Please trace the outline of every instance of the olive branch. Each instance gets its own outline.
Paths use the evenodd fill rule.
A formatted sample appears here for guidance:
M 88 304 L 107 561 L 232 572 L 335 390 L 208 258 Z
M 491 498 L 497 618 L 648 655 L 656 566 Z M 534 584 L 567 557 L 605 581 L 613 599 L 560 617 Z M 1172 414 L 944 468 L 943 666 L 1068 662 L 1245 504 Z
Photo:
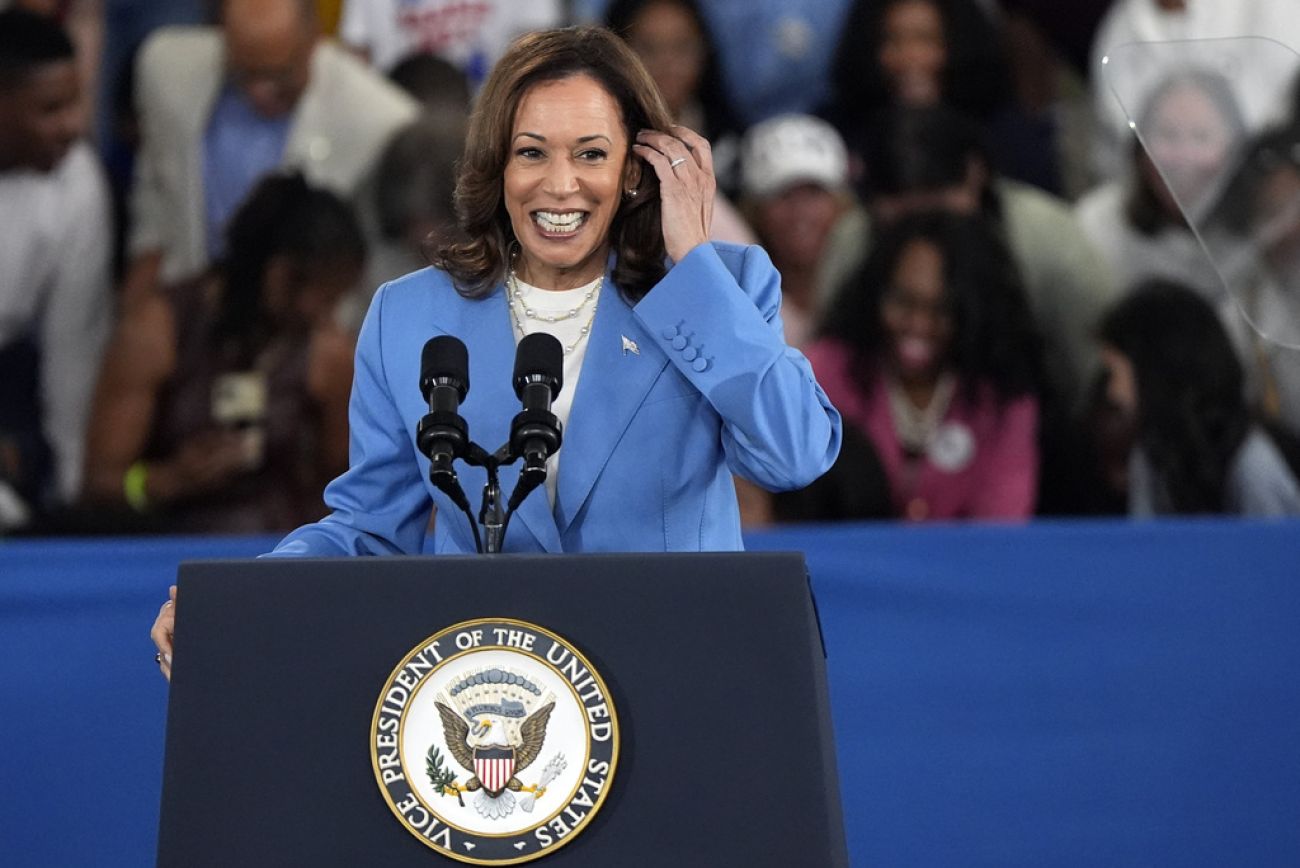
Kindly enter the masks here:
M 459 803 L 463 808 L 464 804 L 459 789 L 454 786 L 456 777 L 455 773 L 444 765 L 442 756 L 435 743 L 430 745 L 426 758 L 426 773 L 435 790 L 441 795 L 448 795 L 447 788 L 451 788 L 455 793 Z

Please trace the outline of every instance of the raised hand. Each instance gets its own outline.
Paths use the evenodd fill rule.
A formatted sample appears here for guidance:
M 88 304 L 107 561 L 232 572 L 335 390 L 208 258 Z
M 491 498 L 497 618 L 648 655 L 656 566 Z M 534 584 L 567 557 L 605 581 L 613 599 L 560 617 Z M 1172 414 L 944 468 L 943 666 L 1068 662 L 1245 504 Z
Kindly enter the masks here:
M 695 247 L 708 241 L 716 186 L 710 145 L 706 139 L 685 127 L 675 124 L 669 133 L 643 129 L 637 135 L 633 151 L 654 169 L 659 179 L 663 232 L 666 250 L 674 262 L 680 261 Z

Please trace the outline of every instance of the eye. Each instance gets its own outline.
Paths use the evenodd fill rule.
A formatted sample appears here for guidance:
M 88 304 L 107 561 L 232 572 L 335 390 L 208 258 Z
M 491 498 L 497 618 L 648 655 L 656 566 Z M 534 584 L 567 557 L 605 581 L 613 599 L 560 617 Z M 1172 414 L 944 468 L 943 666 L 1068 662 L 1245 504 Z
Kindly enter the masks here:
M 525 146 L 519 148 L 515 151 L 515 155 L 525 160 L 534 160 L 541 159 L 544 155 L 540 148 L 533 146 Z
M 597 148 L 590 148 L 579 152 L 578 158 L 588 162 L 597 162 L 607 158 L 607 151 Z

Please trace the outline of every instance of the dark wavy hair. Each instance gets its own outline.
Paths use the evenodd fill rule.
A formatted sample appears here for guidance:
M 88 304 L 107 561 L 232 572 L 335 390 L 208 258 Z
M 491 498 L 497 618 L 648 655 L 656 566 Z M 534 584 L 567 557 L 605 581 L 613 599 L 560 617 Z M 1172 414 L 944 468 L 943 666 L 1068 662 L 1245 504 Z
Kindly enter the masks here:
M 1225 488 L 1231 462 L 1247 435 L 1251 422 L 1245 399 L 1242 367 L 1221 321 L 1211 305 L 1190 289 L 1167 281 L 1148 281 L 1139 286 L 1104 317 L 1099 327 L 1099 339 L 1128 358 L 1133 365 L 1138 389 L 1137 438 L 1177 513 L 1221 512 L 1225 505 Z
M 954 323 L 947 361 L 959 380 L 959 390 L 971 400 L 983 384 L 991 387 L 1001 402 L 1029 394 L 1042 394 L 1042 343 L 1021 285 L 1019 273 L 1003 241 L 985 218 L 932 213 L 908 216 L 883 231 L 863 267 L 838 294 L 838 302 L 824 322 L 822 333 L 837 338 L 852 347 L 854 376 L 865 386 L 878 370 L 889 341 L 881 313 L 883 299 L 893 285 L 894 273 L 906 248 L 916 240 L 931 242 L 942 252 L 946 291 Z
M 921 0 L 936 8 L 943 23 L 947 60 L 942 73 L 942 103 L 984 120 L 1009 101 L 1010 95 L 1010 78 L 1003 50 L 1001 35 L 985 13 L 971 0 Z M 893 7 L 912 0 L 856 0 L 845 21 L 833 60 L 832 79 L 834 94 L 831 112 L 836 123 L 844 129 L 846 138 L 854 138 L 862 119 L 894 102 L 890 84 L 879 62 L 880 48 L 883 42 L 885 17 Z
M 640 129 L 668 130 L 672 122 L 656 86 L 639 59 L 623 40 L 601 26 L 577 26 L 527 34 L 514 42 L 487 79 L 471 118 L 456 188 L 457 236 L 438 247 L 434 263 L 450 275 L 458 291 L 468 297 L 485 297 L 505 276 L 509 247 L 515 239 L 503 198 L 503 180 L 515 115 L 525 92 L 538 84 L 586 74 L 601 84 L 619 106 L 629 144 Z M 641 174 L 636 197 L 622 201 L 609 230 L 616 259 L 612 277 L 621 291 L 632 301 L 641 299 L 666 273 L 657 175 L 648 166 Z M 628 150 L 627 160 L 638 159 Z
M 271 175 L 258 183 L 230 220 L 226 232 L 226 252 L 218 267 L 224 287 L 215 324 L 216 335 L 243 360 L 249 360 L 274 329 L 263 304 L 266 271 L 273 258 L 285 255 L 296 270 L 361 266 L 366 256 L 365 242 L 350 205 L 332 192 L 309 185 L 299 172 Z
M 711 141 L 727 134 L 736 133 L 742 128 L 731 107 L 731 102 L 726 93 L 715 41 L 697 0 L 612 0 L 605 12 L 605 24 L 612 31 L 626 40 L 636 19 L 645 8 L 653 3 L 668 3 L 682 9 L 694 22 L 701 35 L 704 53 L 696 96 L 704 116 L 704 129 L 696 131 Z

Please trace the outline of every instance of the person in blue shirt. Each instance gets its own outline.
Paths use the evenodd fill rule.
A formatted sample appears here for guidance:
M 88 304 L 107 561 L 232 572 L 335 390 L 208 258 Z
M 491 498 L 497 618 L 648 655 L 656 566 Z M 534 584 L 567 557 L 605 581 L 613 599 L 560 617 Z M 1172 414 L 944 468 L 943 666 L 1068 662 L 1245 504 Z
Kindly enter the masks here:
M 699 7 L 716 42 L 720 69 L 730 107 L 743 127 L 783 113 L 813 113 L 832 96 L 832 59 L 853 0 L 700 0 Z M 580 20 L 600 20 L 615 3 L 610 0 L 573 0 L 573 15 Z

